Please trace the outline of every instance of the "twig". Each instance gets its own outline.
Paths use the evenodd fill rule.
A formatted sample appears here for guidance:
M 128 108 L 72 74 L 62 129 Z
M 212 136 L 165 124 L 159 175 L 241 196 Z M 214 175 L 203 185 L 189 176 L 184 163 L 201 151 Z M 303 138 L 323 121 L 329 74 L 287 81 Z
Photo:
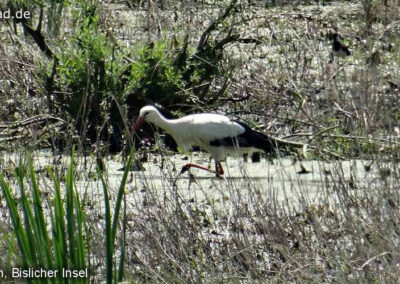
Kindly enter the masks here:
M 215 30 L 217 28 L 218 24 L 222 22 L 230 13 L 231 11 L 235 6 L 237 2 L 237 0 L 232 0 L 230 4 L 228 6 L 223 14 L 211 23 L 208 27 L 202 34 L 199 41 L 197 48 L 198 51 L 202 50 L 211 32 Z
M 11 123 L 7 124 L 0 124 L 0 129 L 12 129 L 20 127 L 22 127 L 35 123 L 47 120 L 56 120 L 56 121 L 64 123 L 65 121 L 60 118 L 44 114 L 46 115 L 38 115 L 28 118 L 24 120 Z
M 361 136 L 343 135 L 327 135 L 323 137 L 327 137 L 335 138 L 350 139 L 356 139 L 367 140 L 378 141 L 385 142 L 393 144 L 399 145 L 400 143 L 396 142 L 397 141 L 390 140 L 383 138 L 379 138 L 369 137 Z
M 321 152 L 325 153 L 334 157 L 341 160 L 346 160 L 346 158 L 342 156 L 332 152 L 325 149 L 322 149 L 318 147 L 314 146 L 310 146 L 308 147 L 314 150 L 317 150 Z
M 307 149 L 308 148 L 315 150 L 325 153 L 338 159 L 345 160 L 345 157 L 342 156 L 332 152 L 325 149 L 322 149 L 316 146 L 310 146 L 309 144 L 305 143 L 289 141 L 285 140 L 280 138 L 274 137 L 269 136 L 270 140 L 277 142 L 279 144 L 287 145 L 299 148 L 302 148 L 303 154 L 306 157 L 305 152 Z
M 340 126 L 336 125 L 335 126 L 329 127 L 322 130 L 316 134 L 311 137 L 308 141 L 307 143 L 309 143 L 313 140 L 319 136 L 323 135 L 322 134 L 327 132 Z
M 354 115 L 350 112 L 344 110 L 335 102 L 333 102 L 335 106 L 337 109 L 338 110 L 343 113 L 347 116 L 351 118 L 352 115 Z
M 386 251 L 382 253 L 373 257 L 368 260 L 362 265 L 361 265 L 360 269 L 363 269 L 365 266 L 370 265 L 368 264 L 374 260 L 379 257 L 387 254 L 391 254 L 391 252 Z
M 379 138 L 362 136 L 344 135 L 339 135 L 335 134 L 329 135 L 324 135 L 322 136 L 322 133 L 336 127 L 330 127 L 332 128 L 325 129 L 316 135 L 314 135 L 311 133 L 296 133 L 285 136 L 280 139 L 285 139 L 298 136 L 315 136 L 308 141 L 311 141 L 315 139 L 317 135 L 325 138 L 333 138 L 352 139 L 368 140 L 386 142 L 392 144 L 400 145 L 398 142 L 384 138 Z

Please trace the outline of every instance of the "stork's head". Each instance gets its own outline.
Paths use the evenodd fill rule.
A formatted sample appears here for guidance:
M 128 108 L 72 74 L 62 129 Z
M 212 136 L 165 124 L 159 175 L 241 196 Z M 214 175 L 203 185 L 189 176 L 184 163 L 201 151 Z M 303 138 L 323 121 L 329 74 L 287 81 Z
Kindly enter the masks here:
M 139 115 L 131 130 L 131 134 L 132 134 L 137 130 L 146 122 L 150 122 L 156 124 L 159 119 L 160 119 L 161 115 L 155 107 L 151 106 L 146 106 L 142 108 L 141 109 Z

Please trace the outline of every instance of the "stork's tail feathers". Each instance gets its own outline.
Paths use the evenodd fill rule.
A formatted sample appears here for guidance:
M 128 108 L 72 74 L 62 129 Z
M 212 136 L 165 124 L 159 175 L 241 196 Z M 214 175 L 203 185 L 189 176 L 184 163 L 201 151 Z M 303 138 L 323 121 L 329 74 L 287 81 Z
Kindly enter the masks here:
M 263 133 L 254 130 L 249 127 L 249 126 L 242 122 L 236 121 L 240 125 L 245 128 L 245 130 L 244 134 L 240 135 L 237 137 L 240 147 L 253 147 L 262 150 L 267 154 L 275 153 L 280 146 L 280 143 L 274 139 Z
M 267 155 L 284 151 L 287 147 L 286 143 L 282 142 L 282 140 L 272 137 L 260 132 L 254 130 L 244 123 L 239 121 L 234 121 L 238 124 L 242 126 L 245 130 L 243 133 L 235 137 L 227 137 L 223 139 L 217 139 L 210 142 L 210 145 L 215 147 L 224 146 L 244 148 L 255 148 L 265 152 Z

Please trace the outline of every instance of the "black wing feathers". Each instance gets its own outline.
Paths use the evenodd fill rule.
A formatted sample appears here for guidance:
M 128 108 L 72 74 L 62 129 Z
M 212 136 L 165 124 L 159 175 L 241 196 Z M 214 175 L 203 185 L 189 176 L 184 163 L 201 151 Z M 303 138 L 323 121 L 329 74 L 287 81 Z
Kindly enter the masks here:
M 246 147 L 253 147 L 262 150 L 267 153 L 272 153 L 277 148 L 268 136 L 260 132 L 251 129 L 249 126 L 242 122 L 238 121 L 233 121 L 245 128 L 245 132 L 242 134 L 235 137 L 228 137 L 211 141 L 210 144 L 212 146 L 217 146 L 237 147 L 237 146 L 245 148 Z

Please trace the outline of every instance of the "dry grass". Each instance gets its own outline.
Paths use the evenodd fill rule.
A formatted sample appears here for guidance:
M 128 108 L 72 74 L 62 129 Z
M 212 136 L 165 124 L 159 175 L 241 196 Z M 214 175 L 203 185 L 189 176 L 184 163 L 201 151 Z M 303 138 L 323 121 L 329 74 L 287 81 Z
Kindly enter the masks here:
M 126 224 L 126 233 L 119 227 L 116 244 L 125 241 L 125 278 L 135 283 L 151 282 L 156 283 L 287 283 L 358 283 L 371 282 L 394 283 L 399 280 L 399 206 L 398 137 L 393 135 L 399 118 L 399 92 L 400 48 L 398 39 L 399 15 L 395 1 L 384 1 L 390 5 L 367 0 L 346 2 L 336 1 L 326 6 L 309 5 L 287 6 L 264 9 L 260 5 L 250 9 L 243 3 L 221 31 L 231 30 L 244 38 L 258 38 L 261 44 L 234 43 L 226 47 L 221 65 L 221 77 L 212 82 L 210 93 L 221 97 L 210 107 L 192 95 L 188 105 L 209 110 L 217 109 L 244 120 L 268 133 L 314 146 L 317 150 L 309 152 L 309 157 L 292 156 L 293 164 L 305 159 L 321 159 L 313 179 L 318 190 L 317 194 L 311 195 L 309 185 L 296 178 L 277 184 L 270 179 L 255 179 L 245 171 L 233 178 L 224 180 L 198 179 L 197 183 L 182 179 L 175 183 L 175 160 L 157 144 L 156 166 L 145 164 L 148 170 L 143 173 L 133 172 L 127 188 L 125 209 L 119 224 Z M 154 6 L 150 9 L 117 9 L 119 4 L 102 3 L 100 16 L 104 29 L 116 31 L 114 37 L 123 45 L 136 44 L 137 39 L 165 39 L 176 33 L 179 42 L 187 32 L 194 47 L 201 33 L 207 26 L 210 15 L 217 15 L 219 10 L 207 4 L 185 6 L 183 1 L 174 6 L 172 2 L 163 11 Z M 7 39 L 11 49 L 1 47 L 0 71 L 1 117 L 3 121 L 18 121 L 48 107 L 43 82 L 37 81 L 34 75 L 38 70 L 39 55 L 31 51 L 31 43 L 14 34 Z M 77 164 L 77 183 L 85 209 L 89 260 L 93 281 L 103 280 L 105 276 L 104 204 L 102 190 L 92 158 L 83 158 Z M 13 236 L 5 201 L 0 194 L 2 221 L 0 225 L 0 253 L 8 257 L 0 260 L 0 266 L 8 269 L 18 263 L 18 249 Z M 351 57 L 329 64 L 330 41 L 329 33 L 336 30 L 343 36 L 352 53 Z M 114 170 L 113 161 L 107 156 L 104 177 L 109 186 L 112 207 L 121 175 Z M 43 192 L 51 193 L 45 167 L 51 165 L 62 181 L 64 167 L 57 164 L 57 156 L 52 156 L 50 160 L 38 168 Z M 350 164 L 357 164 L 361 158 L 366 168 L 345 167 L 322 150 L 330 151 L 345 156 Z M 16 164 L 5 159 L 1 166 L 2 172 L 9 176 Z M 273 171 L 282 167 L 279 159 L 267 168 Z M 19 144 L 7 142 L 4 147 L 18 151 Z M 169 21 L 175 8 L 179 13 L 176 21 Z M 31 134 L 30 130 L 17 128 L 15 135 L 23 131 Z M 224 83 L 227 87 L 222 96 L 219 92 Z M 115 259 L 118 263 L 120 250 L 116 249 Z M 375 2 L 381 4 L 375 9 L 370 8 Z M 45 200 L 52 200 L 52 194 L 47 194 Z M 334 165 L 326 170 L 328 164 Z
M 202 187 L 202 183 L 175 187 L 171 183 L 162 188 L 151 186 L 151 177 L 143 179 L 143 184 L 150 183 L 145 189 L 145 194 L 136 191 L 134 195 L 144 195 L 145 199 L 135 198 L 131 205 L 127 239 L 129 257 L 127 263 L 132 279 L 146 281 L 171 283 L 216 282 L 278 282 L 314 283 L 329 282 L 395 282 L 398 277 L 399 256 L 397 252 L 399 219 L 398 210 L 399 194 L 395 168 L 389 168 L 393 176 L 389 179 L 378 179 L 371 183 L 365 183 L 362 178 L 349 179 L 340 168 L 339 162 L 335 172 L 317 178 L 327 180 L 319 189 L 319 203 L 309 196 L 307 185 L 300 186 L 294 182 L 282 188 L 298 187 L 298 196 L 289 195 L 281 202 L 277 202 L 277 189 L 245 176 L 240 179 L 228 179 L 224 181 L 215 181 L 215 187 Z

